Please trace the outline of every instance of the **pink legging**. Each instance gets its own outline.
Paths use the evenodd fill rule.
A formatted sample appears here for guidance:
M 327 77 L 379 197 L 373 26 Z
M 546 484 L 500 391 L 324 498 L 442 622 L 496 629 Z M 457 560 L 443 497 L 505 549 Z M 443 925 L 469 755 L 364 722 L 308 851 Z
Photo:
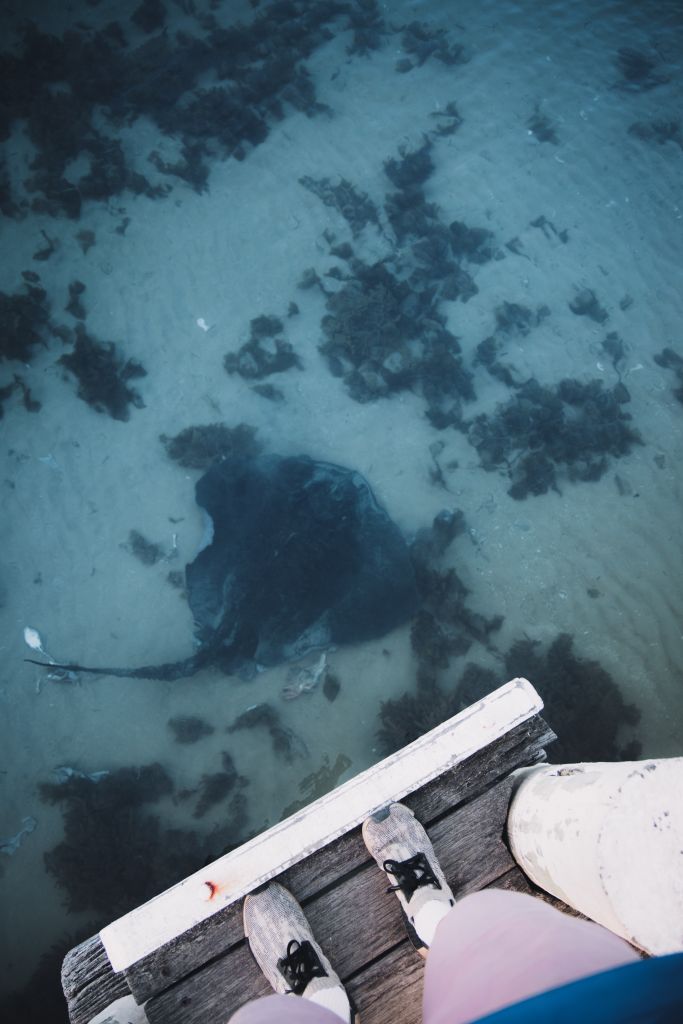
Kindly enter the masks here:
M 536 898 L 519 893 L 490 889 L 467 896 L 458 902 L 439 925 L 427 959 L 424 978 L 423 1024 L 467 1024 L 504 1007 L 574 980 L 637 960 L 639 956 L 625 941 L 598 925 L 566 915 Z M 303 998 L 272 994 L 247 1004 L 233 1015 L 229 1024 L 339 1024 L 339 1018 L 330 1011 Z

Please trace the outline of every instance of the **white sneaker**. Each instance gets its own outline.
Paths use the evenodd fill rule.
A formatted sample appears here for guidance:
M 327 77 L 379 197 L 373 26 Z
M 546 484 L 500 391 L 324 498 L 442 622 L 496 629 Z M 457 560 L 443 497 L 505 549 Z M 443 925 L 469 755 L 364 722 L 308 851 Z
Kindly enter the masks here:
M 396 893 L 399 900 L 407 931 L 413 945 L 422 956 L 426 957 L 437 926 L 455 903 L 455 899 L 436 857 L 434 849 L 424 829 L 407 806 L 399 803 L 392 803 L 374 814 L 363 823 L 362 832 L 366 847 L 392 883 L 387 891 Z
M 341 981 L 315 939 L 302 909 L 291 893 L 278 883 L 272 881 L 263 889 L 247 896 L 243 908 L 244 929 L 251 951 L 261 970 L 276 993 L 301 996 L 326 1006 L 347 1022 L 358 1022 Z

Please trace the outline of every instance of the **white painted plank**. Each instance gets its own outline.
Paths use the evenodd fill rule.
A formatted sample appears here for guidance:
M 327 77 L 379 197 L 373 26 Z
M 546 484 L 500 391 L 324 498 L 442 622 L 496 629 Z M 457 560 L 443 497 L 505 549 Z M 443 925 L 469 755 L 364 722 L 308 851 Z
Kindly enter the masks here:
M 119 998 L 91 1019 L 88 1024 L 149 1024 L 143 1005 L 137 1005 L 132 995 Z
M 517 677 L 408 745 L 281 822 L 104 928 L 99 935 L 115 971 L 124 970 L 155 950 L 363 822 L 374 811 L 413 792 L 543 710 L 543 702 L 529 681 Z

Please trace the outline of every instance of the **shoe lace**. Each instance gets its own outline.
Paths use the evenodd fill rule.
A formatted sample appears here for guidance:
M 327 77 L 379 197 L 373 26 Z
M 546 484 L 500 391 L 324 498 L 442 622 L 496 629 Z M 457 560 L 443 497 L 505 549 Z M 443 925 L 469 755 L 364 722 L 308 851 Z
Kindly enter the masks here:
M 441 884 L 437 878 L 424 853 L 420 852 L 412 857 L 400 862 L 392 859 L 385 860 L 383 864 L 384 871 L 396 878 L 396 883 L 389 886 L 386 892 L 392 892 L 400 890 L 409 901 L 417 889 L 428 885 L 433 886 L 438 889 L 442 888 Z
M 286 956 L 280 959 L 277 964 L 279 971 L 291 987 L 291 991 L 296 995 L 301 995 L 311 980 L 316 977 L 326 977 L 327 975 L 312 944 L 307 939 L 300 943 L 295 938 L 288 943 Z

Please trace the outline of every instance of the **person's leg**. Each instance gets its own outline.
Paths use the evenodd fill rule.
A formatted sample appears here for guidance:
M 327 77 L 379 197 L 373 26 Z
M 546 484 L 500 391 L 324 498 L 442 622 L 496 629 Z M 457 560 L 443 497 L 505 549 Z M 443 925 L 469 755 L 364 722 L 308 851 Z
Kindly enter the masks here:
M 598 925 L 562 913 L 539 899 L 519 893 L 490 889 L 460 899 L 438 926 L 426 965 L 423 996 L 424 1024 L 464 1024 L 551 988 L 639 959 L 637 953 L 622 939 Z

